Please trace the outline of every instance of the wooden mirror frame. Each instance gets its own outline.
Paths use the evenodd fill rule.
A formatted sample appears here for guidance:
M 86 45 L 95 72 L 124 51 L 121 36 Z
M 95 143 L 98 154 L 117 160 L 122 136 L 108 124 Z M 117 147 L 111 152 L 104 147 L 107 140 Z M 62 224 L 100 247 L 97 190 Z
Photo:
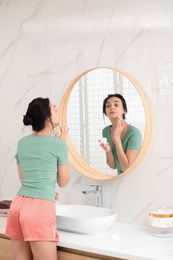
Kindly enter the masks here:
M 67 143 L 69 151 L 69 161 L 71 164 L 78 172 L 87 177 L 96 180 L 105 180 L 117 178 L 121 177 L 133 170 L 141 161 L 143 158 L 148 148 L 150 142 L 151 136 L 152 125 L 151 122 L 151 116 L 149 106 L 147 102 L 146 98 L 143 92 L 136 82 L 128 75 L 125 73 L 116 69 L 109 67 L 97 67 L 86 71 L 82 73 L 77 77 L 73 80 L 65 92 L 61 101 L 59 109 L 61 114 L 61 118 L 62 124 L 66 123 L 67 121 L 67 107 L 71 92 L 77 82 L 83 76 L 90 71 L 102 68 L 106 68 L 114 70 L 122 74 L 129 79 L 130 83 L 131 82 L 138 92 L 143 104 L 145 113 L 146 125 L 143 143 L 140 151 L 136 159 L 132 165 L 125 171 L 121 174 L 116 176 L 113 176 L 107 175 L 96 170 L 88 165 L 79 154 L 76 150 L 72 142 L 70 137 L 68 135 L 67 142 Z

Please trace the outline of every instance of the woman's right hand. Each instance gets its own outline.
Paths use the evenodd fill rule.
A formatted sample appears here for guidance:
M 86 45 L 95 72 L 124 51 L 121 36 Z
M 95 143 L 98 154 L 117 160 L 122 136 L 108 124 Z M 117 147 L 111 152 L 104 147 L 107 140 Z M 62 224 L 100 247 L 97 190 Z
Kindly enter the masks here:
M 116 127 L 112 127 L 112 131 L 111 134 L 112 140 L 114 140 L 115 143 L 116 139 L 120 139 L 121 137 L 121 136 L 123 129 L 124 122 L 122 118 L 119 116 L 118 115 L 118 119 L 117 122 Z

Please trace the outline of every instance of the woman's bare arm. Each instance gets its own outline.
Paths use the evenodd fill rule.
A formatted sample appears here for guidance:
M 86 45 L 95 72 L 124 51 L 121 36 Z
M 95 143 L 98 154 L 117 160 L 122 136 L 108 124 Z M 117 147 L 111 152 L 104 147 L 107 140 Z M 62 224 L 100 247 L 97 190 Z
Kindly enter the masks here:
M 20 164 L 17 164 L 17 169 L 19 178 L 21 183 L 22 183 L 22 173 L 21 169 Z
M 70 175 L 68 167 L 68 165 L 59 165 L 58 167 L 57 182 L 60 187 L 65 187 L 68 183 L 70 180 Z

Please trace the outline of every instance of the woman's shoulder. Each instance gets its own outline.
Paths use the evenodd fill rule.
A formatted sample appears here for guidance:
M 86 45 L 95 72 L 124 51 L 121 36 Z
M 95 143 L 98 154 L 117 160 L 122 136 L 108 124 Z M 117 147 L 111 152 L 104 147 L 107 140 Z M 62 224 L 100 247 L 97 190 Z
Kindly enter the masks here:
M 105 127 L 104 126 L 103 130 L 110 130 L 111 125 L 109 125 Z
M 109 125 L 103 128 L 102 133 L 106 133 L 111 131 L 110 130 L 111 125 Z
M 130 125 L 128 130 L 129 130 L 130 133 L 132 133 L 136 134 L 141 135 L 141 133 L 140 129 L 139 129 L 136 127 L 132 125 Z
M 66 143 L 65 140 L 64 140 L 60 138 L 58 138 L 54 136 L 40 136 L 29 135 L 25 136 L 18 140 L 20 141 L 18 141 L 19 143 L 24 142 L 32 142 L 30 143 L 35 142 L 33 143 L 37 142 L 40 143 L 38 142 L 45 143 L 43 142 L 48 143 Z
M 28 139 L 29 136 L 25 136 L 21 137 L 18 141 L 18 143 L 22 142 Z
M 66 141 L 63 139 L 53 136 L 52 137 L 52 141 L 55 142 L 63 144 L 66 144 Z

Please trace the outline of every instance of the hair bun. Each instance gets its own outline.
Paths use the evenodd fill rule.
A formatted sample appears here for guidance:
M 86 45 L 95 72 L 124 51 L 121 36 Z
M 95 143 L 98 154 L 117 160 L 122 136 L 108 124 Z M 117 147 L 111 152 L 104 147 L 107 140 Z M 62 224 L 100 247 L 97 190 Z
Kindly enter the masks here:
M 23 121 L 24 125 L 28 125 L 26 126 L 31 125 L 33 124 L 33 120 L 30 116 L 26 115 L 23 117 Z

